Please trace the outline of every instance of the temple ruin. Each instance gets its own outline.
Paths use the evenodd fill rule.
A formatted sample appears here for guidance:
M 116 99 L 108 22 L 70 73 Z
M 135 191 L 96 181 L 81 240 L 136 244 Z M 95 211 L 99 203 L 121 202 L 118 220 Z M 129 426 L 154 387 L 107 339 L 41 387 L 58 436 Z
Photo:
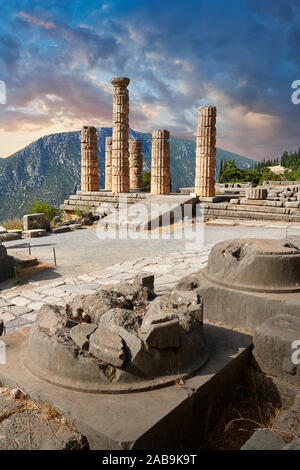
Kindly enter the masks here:
M 157 195 L 170 194 L 170 156 L 169 131 L 165 130 L 158 129 L 153 131 L 152 136 L 152 144 L 151 167 L 151 194 Z
M 132 139 L 129 143 L 130 175 L 130 190 L 141 190 L 142 186 L 142 173 L 143 163 L 142 148 L 142 144 L 141 140 L 136 139 Z
M 202 197 L 211 197 L 215 196 L 215 178 L 216 156 L 216 106 L 200 106 L 198 110 L 198 126 L 197 130 L 196 153 L 195 189 L 196 195 Z
M 111 83 L 113 86 L 113 114 L 112 137 L 112 191 L 115 193 L 124 193 L 129 192 L 130 188 L 129 161 L 129 93 L 127 87 L 130 81 L 129 78 L 121 77 L 116 77 L 111 79 Z
M 111 190 L 112 188 L 112 138 L 110 137 L 106 137 L 105 142 L 105 189 L 107 190 Z
M 81 191 L 98 191 L 99 186 L 98 181 L 98 170 L 97 147 L 97 136 L 95 127 L 89 126 L 85 126 L 82 128 L 81 139 Z

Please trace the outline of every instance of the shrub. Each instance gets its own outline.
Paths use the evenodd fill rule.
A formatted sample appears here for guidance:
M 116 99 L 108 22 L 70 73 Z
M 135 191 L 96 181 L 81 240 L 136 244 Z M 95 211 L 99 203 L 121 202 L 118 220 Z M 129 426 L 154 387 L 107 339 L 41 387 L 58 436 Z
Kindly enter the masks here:
M 142 179 L 143 187 L 146 191 L 150 191 L 151 187 L 151 172 L 149 171 L 145 171 L 142 175 Z
M 82 218 L 83 211 L 81 209 L 77 208 L 74 212 L 76 216 L 80 218 L 81 216 Z
M 55 207 L 50 205 L 49 206 L 47 202 L 41 202 L 36 198 L 35 198 L 33 203 L 29 203 L 27 204 L 28 208 L 27 213 L 44 213 L 50 222 L 56 215 L 60 215 L 60 211 L 56 208 Z
M 1 223 L 1 224 L 6 230 L 10 230 L 19 229 L 23 230 L 23 223 L 22 219 L 18 218 L 13 218 L 15 219 L 8 219 L 8 220 Z

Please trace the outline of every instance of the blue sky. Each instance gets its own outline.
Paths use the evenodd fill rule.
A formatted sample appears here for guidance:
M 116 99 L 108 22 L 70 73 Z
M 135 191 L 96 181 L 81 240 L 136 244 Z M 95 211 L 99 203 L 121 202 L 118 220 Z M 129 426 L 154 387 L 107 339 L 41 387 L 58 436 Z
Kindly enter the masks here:
M 283 150 L 300 147 L 300 106 L 291 103 L 291 83 L 300 78 L 300 1 L 262 0 L 175 0 L 69 1 L 40 0 L 10 1 L 0 0 L 0 79 L 6 82 L 7 96 L 6 105 L 0 105 L 0 156 L 5 157 L 39 137 L 54 132 L 77 130 L 83 125 L 110 126 L 112 114 L 112 88 L 108 80 L 114 75 L 130 76 L 130 126 L 136 130 L 148 132 L 161 127 L 169 129 L 172 135 L 194 139 L 197 122 L 197 107 L 202 104 L 216 104 L 218 111 L 217 126 L 219 147 L 256 159 L 273 157 L 281 154 Z

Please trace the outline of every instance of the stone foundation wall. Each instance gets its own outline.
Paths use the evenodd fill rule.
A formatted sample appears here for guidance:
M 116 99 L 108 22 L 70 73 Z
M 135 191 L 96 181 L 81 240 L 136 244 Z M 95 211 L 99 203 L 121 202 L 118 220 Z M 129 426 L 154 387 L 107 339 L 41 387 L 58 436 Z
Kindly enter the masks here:
M 300 222 L 300 202 L 285 202 L 265 200 L 257 200 L 259 201 L 242 199 L 240 200 L 236 199 L 229 202 L 202 202 L 204 209 L 204 216 L 205 220 L 222 218 L 220 219 L 232 219 L 255 220 L 273 220 L 287 222 Z

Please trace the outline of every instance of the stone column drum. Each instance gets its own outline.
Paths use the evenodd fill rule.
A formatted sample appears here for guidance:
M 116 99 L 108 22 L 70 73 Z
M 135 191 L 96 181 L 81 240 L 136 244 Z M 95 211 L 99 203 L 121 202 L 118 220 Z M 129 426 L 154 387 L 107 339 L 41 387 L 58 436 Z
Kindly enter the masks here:
M 112 191 L 116 193 L 129 192 L 130 188 L 129 163 L 129 93 L 127 87 L 130 81 L 130 78 L 120 77 L 115 77 L 110 80 L 113 87 L 113 116 L 112 139 Z
M 112 188 L 112 137 L 106 137 L 105 142 L 105 189 L 107 190 L 111 190 Z
M 142 189 L 142 171 L 143 165 L 142 148 L 142 144 L 141 140 L 132 139 L 129 143 L 130 177 L 130 189 Z
M 202 197 L 211 197 L 215 196 L 215 177 L 216 155 L 216 106 L 200 106 L 198 109 L 198 126 L 197 130 L 196 153 L 195 189 L 196 195 Z
M 169 131 L 165 130 L 158 129 L 153 131 L 152 136 L 152 150 L 151 173 L 151 194 L 159 195 L 162 194 L 170 194 L 170 154 L 169 135 Z
M 98 170 L 97 147 L 97 139 L 96 128 L 91 126 L 83 126 L 81 134 L 81 191 L 85 192 L 88 191 L 98 191 L 99 187 L 98 176 Z

